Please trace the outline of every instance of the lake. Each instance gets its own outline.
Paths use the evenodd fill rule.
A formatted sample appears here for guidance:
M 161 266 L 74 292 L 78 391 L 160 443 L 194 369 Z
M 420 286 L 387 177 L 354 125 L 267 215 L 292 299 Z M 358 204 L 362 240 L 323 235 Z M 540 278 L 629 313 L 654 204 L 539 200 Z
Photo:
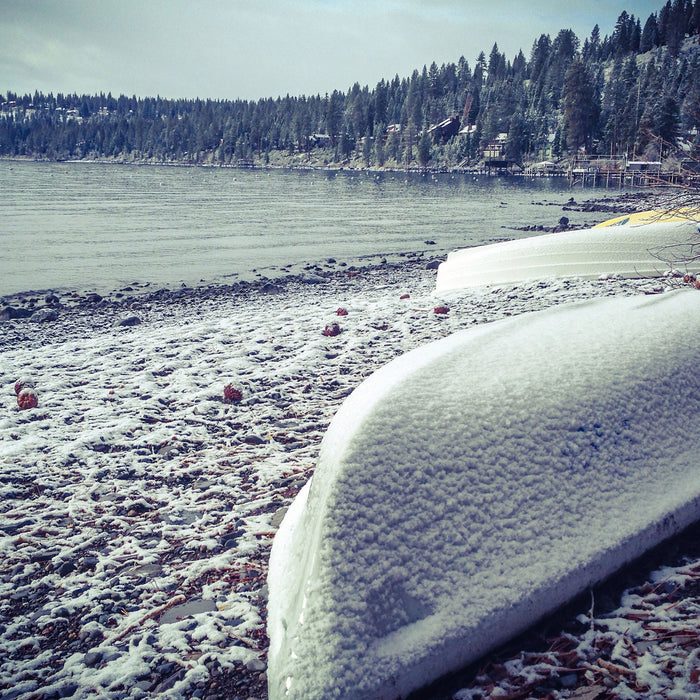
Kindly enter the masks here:
M 387 256 L 420 251 L 438 256 L 457 248 L 530 235 L 510 228 L 527 224 L 555 225 L 564 213 L 576 224 L 610 217 L 562 212 L 561 207 L 573 194 L 564 180 L 482 177 L 441 174 L 226 169 L 84 163 L 0 162 L 0 296 L 30 290 L 93 290 L 106 292 L 134 282 L 168 286 L 231 282 L 263 276 L 274 278 L 299 265 L 333 259 L 355 265 L 364 256 Z M 574 193 L 581 198 L 592 198 L 592 191 Z M 537 202 L 555 203 L 559 206 L 543 206 Z

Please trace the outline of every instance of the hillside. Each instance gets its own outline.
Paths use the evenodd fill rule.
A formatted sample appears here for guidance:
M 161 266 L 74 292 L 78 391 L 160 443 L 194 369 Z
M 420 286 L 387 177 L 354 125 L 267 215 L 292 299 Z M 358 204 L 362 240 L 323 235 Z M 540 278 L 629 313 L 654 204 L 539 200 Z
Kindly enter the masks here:
M 620 161 L 663 161 L 671 171 L 696 163 L 700 148 L 700 0 L 671 0 L 644 21 L 623 11 L 610 35 L 602 36 L 597 24 L 582 42 L 571 29 L 561 29 L 554 38 L 544 33 L 533 42 L 529 58 L 521 52 L 510 60 L 494 45 L 488 54 L 482 51 L 472 65 L 463 56 L 455 63 L 425 66 L 408 77 L 380 81 L 373 89 L 356 83 L 345 92 L 246 100 L 183 100 L 152 97 L 62 94 L 0 95 L 0 156 L 51 159 L 95 159 L 160 163 L 402 168 L 416 167 L 513 169 L 547 161 L 561 163 L 583 154 Z

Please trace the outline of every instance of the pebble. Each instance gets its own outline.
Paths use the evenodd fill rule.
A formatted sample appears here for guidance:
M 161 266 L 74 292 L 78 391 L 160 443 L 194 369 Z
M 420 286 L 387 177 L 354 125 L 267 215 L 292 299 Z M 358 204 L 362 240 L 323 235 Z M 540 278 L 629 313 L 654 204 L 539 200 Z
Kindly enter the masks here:
M 40 322 L 38 323 L 54 321 L 58 318 L 58 314 L 55 309 L 47 308 L 43 308 L 36 311 L 31 315 L 30 320 L 32 322 Z
M 115 327 L 132 327 L 141 324 L 141 320 L 139 316 L 135 315 L 130 315 L 117 320 L 113 323 Z
M 186 672 L 184 668 L 180 668 L 162 681 L 153 689 L 153 695 L 157 696 L 173 688 L 174 685 L 183 678 Z
M 68 698 L 73 697 L 76 693 L 78 689 L 78 684 L 74 683 L 69 683 L 61 687 L 58 691 L 58 698 Z
M 76 568 L 75 564 L 71 561 L 66 561 L 61 564 L 57 569 L 57 573 L 61 576 L 65 576 L 73 572 Z
M 318 275 L 306 274 L 301 277 L 301 281 L 306 284 L 324 284 L 328 282 L 327 279 Z
M 254 658 L 246 664 L 246 668 L 250 671 L 255 672 L 260 672 L 266 670 L 267 667 L 265 662 L 258 658 Z
M 95 652 L 88 652 L 84 655 L 83 660 L 84 664 L 89 667 L 93 667 L 100 663 L 103 657 L 103 654 L 100 650 Z
M 243 442 L 250 445 L 261 445 L 266 443 L 266 441 L 260 437 L 254 434 L 248 434 L 243 438 Z
M 237 530 L 234 532 L 230 532 L 223 536 L 221 542 L 224 549 L 231 549 L 236 547 L 239 539 L 245 533 L 241 530 Z
M 85 556 L 82 561 L 82 569 L 86 569 L 90 570 L 95 569 L 98 562 L 98 558 L 94 556 Z

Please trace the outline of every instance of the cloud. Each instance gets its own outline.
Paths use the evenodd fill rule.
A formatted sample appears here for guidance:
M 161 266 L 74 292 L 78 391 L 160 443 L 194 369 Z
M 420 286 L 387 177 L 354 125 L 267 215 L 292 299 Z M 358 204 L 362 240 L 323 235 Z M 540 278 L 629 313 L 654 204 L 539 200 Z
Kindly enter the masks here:
M 462 55 L 473 65 L 480 50 L 488 54 L 495 42 L 511 60 L 521 48 L 528 57 L 533 42 L 542 33 L 556 34 L 559 29 L 572 27 L 582 42 L 598 21 L 603 34 L 612 32 L 617 15 L 624 9 L 623 1 L 595 0 L 572 4 L 554 0 L 534 0 L 529 4 L 507 0 L 496 3 L 471 0 L 233 0 L 101 0 L 98 4 L 92 0 L 0 0 L 0 60 L 1 90 L 57 92 L 105 92 L 173 97 L 256 98 L 321 93 L 347 89 L 355 82 L 372 87 L 381 79 L 410 76 L 413 70 L 432 63 L 457 62 Z M 656 8 L 656 0 L 638 0 L 637 7 Z M 643 23 L 648 13 L 638 10 Z

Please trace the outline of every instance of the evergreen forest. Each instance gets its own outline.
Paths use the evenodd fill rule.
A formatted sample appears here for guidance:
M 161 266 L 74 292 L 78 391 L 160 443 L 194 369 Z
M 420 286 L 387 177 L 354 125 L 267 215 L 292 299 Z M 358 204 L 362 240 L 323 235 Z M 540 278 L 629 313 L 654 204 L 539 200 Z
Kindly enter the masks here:
M 455 63 L 425 66 L 408 77 L 382 80 L 372 88 L 355 83 L 346 92 L 249 100 L 168 99 L 157 97 L 61 94 L 0 94 L 0 156 L 45 159 L 106 159 L 128 162 L 181 163 L 224 165 L 317 164 L 329 166 L 475 168 L 497 147 L 497 158 L 521 166 L 545 160 L 556 162 L 582 155 L 652 161 L 700 160 L 700 0 L 669 0 L 647 19 L 622 11 L 611 33 L 602 36 L 597 24 L 583 41 L 570 29 L 561 29 L 555 37 L 543 34 L 533 42 L 529 55 L 505 56 L 495 43 L 488 53 L 481 52 L 472 63 L 462 57 Z

